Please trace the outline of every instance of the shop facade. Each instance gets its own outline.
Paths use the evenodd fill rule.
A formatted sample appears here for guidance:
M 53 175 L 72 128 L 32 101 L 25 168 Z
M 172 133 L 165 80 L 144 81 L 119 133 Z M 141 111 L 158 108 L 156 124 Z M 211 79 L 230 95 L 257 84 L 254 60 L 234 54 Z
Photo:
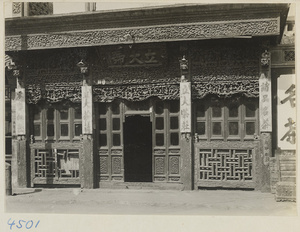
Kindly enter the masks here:
M 12 159 L 14 183 L 22 187 L 66 185 L 76 185 L 86 188 L 124 188 L 138 183 L 166 189 L 235 188 L 271 191 L 270 160 L 275 157 L 274 137 L 272 115 L 276 114 L 274 107 L 272 87 L 278 79 L 272 78 L 271 49 L 279 43 L 283 32 L 288 9 L 288 4 L 256 5 L 205 5 L 166 7 L 58 16 L 44 16 L 37 20 L 33 17 L 6 19 L 6 53 L 12 60 L 6 71 L 8 79 L 16 81 L 15 86 L 12 90 L 12 122 L 13 154 Z

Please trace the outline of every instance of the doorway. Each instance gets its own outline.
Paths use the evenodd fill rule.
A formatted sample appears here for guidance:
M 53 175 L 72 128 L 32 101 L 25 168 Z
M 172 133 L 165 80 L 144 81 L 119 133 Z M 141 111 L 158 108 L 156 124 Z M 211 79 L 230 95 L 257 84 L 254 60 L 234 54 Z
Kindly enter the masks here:
M 124 160 L 125 178 L 125 182 L 152 182 L 152 124 L 149 116 L 134 115 L 126 117 L 124 125 Z

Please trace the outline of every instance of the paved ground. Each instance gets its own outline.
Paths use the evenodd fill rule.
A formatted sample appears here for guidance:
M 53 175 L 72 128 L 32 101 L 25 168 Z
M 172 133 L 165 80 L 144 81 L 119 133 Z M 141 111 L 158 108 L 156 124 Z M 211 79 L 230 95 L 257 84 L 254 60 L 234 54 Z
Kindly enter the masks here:
M 126 214 L 139 215 L 144 214 L 167 215 L 204 215 L 257 216 L 261 215 L 284 216 L 292 216 L 297 215 L 296 203 L 292 202 L 276 202 L 272 193 L 263 193 L 255 191 L 227 190 L 207 190 L 191 191 L 151 190 L 137 189 L 139 190 L 127 189 L 119 190 L 97 189 L 91 190 L 69 189 L 20 189 L 15 191 L 15 195 L 6 197 L 6 212 L 13 213 L 62 213 L 66 214 L 70 213 L 81 214 L 113 214 L 122 215 Z

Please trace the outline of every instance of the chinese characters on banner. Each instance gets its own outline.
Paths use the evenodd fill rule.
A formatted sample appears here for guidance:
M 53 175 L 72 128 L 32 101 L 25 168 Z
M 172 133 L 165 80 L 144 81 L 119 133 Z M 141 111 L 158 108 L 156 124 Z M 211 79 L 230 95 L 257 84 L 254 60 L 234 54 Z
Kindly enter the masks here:
M 259 99 L 260 119 L 260 131 L 263 132 L 271 132 L 272 130 L 272 111 L 271 106 L 272 102 L 271 95 L 271 79 L 270 77 L 268 78 L 262 73 L 259 80 L 259 95 L 260 101 Z
M 180 132 L 183 133 L 191 133 L 191 83 L 189 82 L 181 82 L 180 85 Z
M 93 127 L 92 120 L 93 122 L 92 103 L 92 87 L 90 86 L 82 86 L 82 133 L 85 134 L 92 134 L 93 132 Z
M 296 149 L 296 92 L 295 79 L 295 75 L 281 75 L 277 81 L 277 93 L 278 99 L 277 106 L 278 118 L 277 122 L 278 132 L 278 147 L 284 150 L 289 149 Z
M 26 127 L 25 129 L 26 123 L 26 119 L 25 114 L 26 116 L 25 107 L 25 89 L 23 88 L 17 88 L 15 92 L 15 96 L 16 122 L 16 134 L 19 135 L 25 135 L 26 133 Z

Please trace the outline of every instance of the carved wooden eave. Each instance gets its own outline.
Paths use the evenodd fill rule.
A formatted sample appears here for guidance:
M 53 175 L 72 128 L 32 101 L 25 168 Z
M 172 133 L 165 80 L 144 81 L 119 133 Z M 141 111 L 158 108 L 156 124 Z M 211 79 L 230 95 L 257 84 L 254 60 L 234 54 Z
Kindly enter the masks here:
M 74 47 L 95 46 L 121 44 L 196 40 L 226 38 L 265 36 L 279 36 L 282 32 L 289 6 L 288 4 L 222 4 L 200 5 L 195 4 L 189 5 L 164 7 L 146 8 L 126 10 L 83 13 L 79 14 L 59 15 L 32 17 L 14 18 L 6 20 L 6 32 L 5 47 L 6 51 L 27 50 Z

